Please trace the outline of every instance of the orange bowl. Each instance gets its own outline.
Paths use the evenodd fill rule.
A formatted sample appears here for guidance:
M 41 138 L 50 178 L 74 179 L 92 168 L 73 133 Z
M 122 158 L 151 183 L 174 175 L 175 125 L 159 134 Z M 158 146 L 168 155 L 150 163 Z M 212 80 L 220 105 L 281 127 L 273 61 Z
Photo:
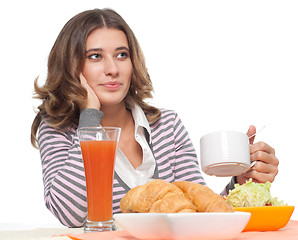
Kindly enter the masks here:
M 288 222 L 294 210 L 294 206 L 264 206 L 262 207 L 234 207 L 235 212 L 236 211 L 247 212 L 251 212 L 251 217 L 248 223 L 244 229 L 243 231 L 274 231 L 284 227 Z

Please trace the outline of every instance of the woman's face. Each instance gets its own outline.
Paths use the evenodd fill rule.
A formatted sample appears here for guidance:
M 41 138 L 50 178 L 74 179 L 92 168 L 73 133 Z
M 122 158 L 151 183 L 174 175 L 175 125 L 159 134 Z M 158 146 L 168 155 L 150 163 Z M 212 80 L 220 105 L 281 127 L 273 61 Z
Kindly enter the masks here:
M 129 48 L 127 38 L 124 32 L 114 29 L 101 28 L 93 31 L 88 37 L 86 43 L 86 57 L 82 74 L 86 78 L 87 82 L 93 90 L 99 99 L 102 106 L 115 105 L 121 103 L 124 99 L 129 89 L 131 81 L 132 71 L 132 64 L 129 52 Z

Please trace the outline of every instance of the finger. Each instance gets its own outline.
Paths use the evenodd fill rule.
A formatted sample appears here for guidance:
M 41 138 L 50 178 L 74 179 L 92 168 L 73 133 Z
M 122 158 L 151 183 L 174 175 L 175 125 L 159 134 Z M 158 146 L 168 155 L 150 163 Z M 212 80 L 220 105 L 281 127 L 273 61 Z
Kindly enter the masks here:
M 244 174 L 239 175 L 241 176 L 237 176 L 237 182 L 241 185 L 246 183 L 250 178 L 245 176 L 244 175 Z M 256 180 L 252 178 L 253 183 L 254 182 L 258 182 Z
M 256 129 L 255 126 L 251 125 L 248 130 L 246 134 L 249 138 L 249 143 L 252 144 L 253 144 L 255 137 L 256 136 L 250 137 L 256 133 Z
M 248 171 L 244 173 L 240 176 L 238 176 L 240 177 L 236 179 L 239 180 L 238 179 L 242 180 L 242 181 L 241 183 L 238 181 L 241 185 L 242 184 L 246 183 L 249 179 L 252 179 L 253 182 L 258 182 L 253 178 L 252 177 L 251 171 L 254 171 L 252 170 L 248 170 Z
M 253 180 L 254 181 L 258 183 L 266 183 L 267 181 L 272 182 L 274 181 L 276 175 L 270 173 L 268 174 L 269 173 L 264 173 L 253 170 L 251 171 L 249 171 L 243 174 L 244 176 L 248 178 L 252 178 Z
M 276 175 L 278 170 L 277 171 L 277 166 L 275 165 L 267 164 L 263 162 L 259 161 L 256 161 L 256 162 L 252 168 L 251 167 L 251 171 L 256 171 L 269 174 L 273 174 Z
M 274 155 L 275 153 L 275 152 L 274 148 L 273 148 L 266 143 L 264 142 L 258 142 L 256 143 L 252 145 L 251 145 L 250 149 L 250 153 L 252 154 L 259 151 L 263 151 Z
M 87 85 L 87 81 L 81 72 L 80 76 L 80 80 L 82 85 L 85 86 Z
M 82 85 L 86 90 L 87 92 L 87 100 L 86 104 L 81 108 L 94 108 L 99 110 L 101 106 L 100 103 L 98 96 L 96 94 L 93 89 L 88 83 L 86 79 L 81 72 L 80 76 L 80 80 Z
M 275 155 L 267 153 L 268 152 L 262 151 L 258 151 L 250 155 L 251 162 L 256 162 L 255 164 L 260 161 L 266 164 L 270 164 L 276 166 L 278 166 L 279 162 Z
M 91 87 L 88 83 L 86 79 L 81 72 L 80 76 L 80 80 L 83 87 L 85 87 L 85 88 L 87 91 L 89 95 L 91 90 L 92 91 L 93 91 Z

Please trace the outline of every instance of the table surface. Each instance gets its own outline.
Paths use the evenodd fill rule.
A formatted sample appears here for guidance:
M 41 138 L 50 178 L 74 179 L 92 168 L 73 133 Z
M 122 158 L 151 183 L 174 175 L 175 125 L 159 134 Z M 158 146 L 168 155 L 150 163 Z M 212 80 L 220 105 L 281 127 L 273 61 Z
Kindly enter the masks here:
M 85 240 L 138 240 L 123 230 L 113 232 L 97 233 L 92 233 L 84 234 L 84 228 L 70 228 L 62 227 L 60 228 L 38 228 L 26 230 L 8 230 L 0 231 L 0 239 L 3 240 L 53 240 L 69 240 L 73 237 L 78 240 L 80 239 Z M 238 235 L 234 240 L 256 240 L 269 239 L 274 240 L 283 239 L 298 239 L 298 221 L 291 220 L 284 228 L 277 231 L 257 232 L 243 232 Z

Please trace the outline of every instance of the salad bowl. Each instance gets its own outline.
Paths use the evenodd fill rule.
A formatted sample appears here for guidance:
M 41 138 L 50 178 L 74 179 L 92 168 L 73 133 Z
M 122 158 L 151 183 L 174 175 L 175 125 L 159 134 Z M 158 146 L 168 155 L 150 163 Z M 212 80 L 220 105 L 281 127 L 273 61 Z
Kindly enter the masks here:
M 241 185 L 235 183 L 235 188 L 229 191 L 229 194 L 225 197 L 227 202 L 233 207 L 235 211 L 247 212 L 251 212 L 251 217 L 248 223 L 244 229 L 244 231 L 275 231 L 282 228 L 287 224 L 291 217 L 294 210 L 294 206 L 289 206 L 282 201 L 278 200 L 277 197 L 272 197 L 270 191 L 271 184 L 268 180 L 266 183 L 256 183 L 249 179 L 246 183 Z
M 234 207 L 235 212 L 236 211 L 247 212 L 251 212 L 251 217 L 248 223 L 244 229 L 243 231 L 275 231 L 282 228 L 286 226 L 291 217 L 292 214 L 294 210 L 294 206 L 261 206 L 259 207 Z

